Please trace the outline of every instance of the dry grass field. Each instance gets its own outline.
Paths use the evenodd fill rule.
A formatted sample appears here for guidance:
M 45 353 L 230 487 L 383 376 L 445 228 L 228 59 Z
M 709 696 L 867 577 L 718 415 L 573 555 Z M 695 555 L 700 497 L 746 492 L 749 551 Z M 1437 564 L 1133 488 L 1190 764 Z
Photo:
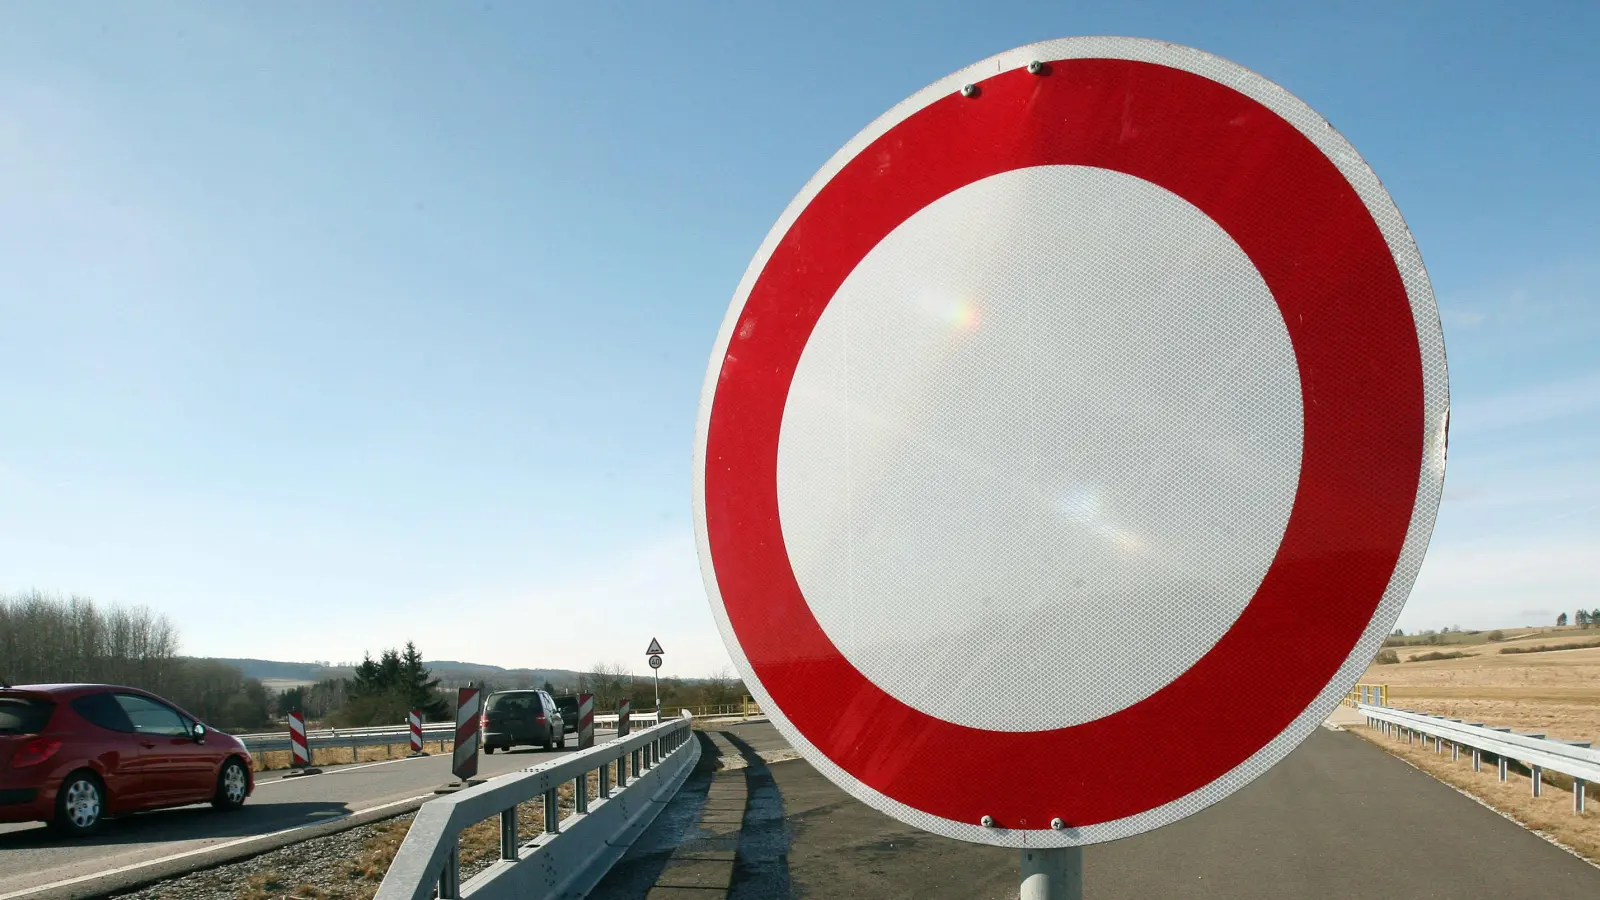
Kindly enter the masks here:
M 1417 662 L 1407 661 L 1442 648 L 1425 646 L 1394 648 L 1402 663 L 1371 666 L 1362 681 L 1389 685 L 1390 705 L 1524 730 L 1544 731 L 1556 738 L 1600 740 L 1600 647 L 1529 652 L 1500 653 L 1504 649 L 1584 644 L 1600 640 L 1600 629 L 1548 628 L 1505 630 L 1506 641 L 1488 642 L 1482 634 L 1462 637 L 1480 641 L 1453 643 L 1444 650 L 1470 654 L 1464 658 Z
M 1600 746 L 1600 647 L 1580 647 L 1600 640 L 1600 629 L 1553 628 L 1505 629 L 1503 641 L 1489 642 L 1486 635 L 1449 635 L 1445 645 L 1393 647 L 1401 663 L 1370 666 L 1362 681 L 1389 686 L 1389 705 L 1573 740 L 1591 740 Z M 1542 797 L 1532 798 L 1527 770 L 1520 770 L 1508 783 L 1500 784 L 1493 764 L 1474 774 L 1468 755 L 1456 762 L 1419 744 L 1409 745 L 1363 726 L 1346 727 L 1443 781 L 1465 791 L 1534 830 L 1545 833 L 1593 861 L 1600 860 L 1600 815 L 1595 788 L 1590 788 L 1589 811 L 1580 817 L 1573 814 L 1569 778 L 1552 775 Z M 1466 653 L 1462 658 L 1425 661 L 1411 661 L 1429 652 Z M 1516 652 L 1532 648 L 1575 648 Z

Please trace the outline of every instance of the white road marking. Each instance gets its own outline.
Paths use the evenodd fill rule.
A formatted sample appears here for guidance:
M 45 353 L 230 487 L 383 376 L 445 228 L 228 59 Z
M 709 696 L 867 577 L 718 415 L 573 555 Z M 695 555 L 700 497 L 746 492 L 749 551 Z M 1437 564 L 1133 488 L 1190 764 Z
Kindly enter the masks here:
M 328 820 L 305 824 L 265 834 L 236 839 L 129 865 L 54 882 L 0 895 L 0 900 L 11 900 L 55 889 L 170 862 L 181 859 L 275 837 L 323 824 Z M 351 811 L 344 815 L 356 815 L 379 811 L 434 796 L 431 792 L 379 805 Z
M 256 787 L 258 788 L 285 783 L 299 783 L 306 777 L 325 777 L 368 768 L 396 763 L 434 758 L 435 757 L 407 757 L 334 769 L 325 770 L 316 776 L 300 776 L 293 778 L 281 777 L 265 781 L 258 781 Z

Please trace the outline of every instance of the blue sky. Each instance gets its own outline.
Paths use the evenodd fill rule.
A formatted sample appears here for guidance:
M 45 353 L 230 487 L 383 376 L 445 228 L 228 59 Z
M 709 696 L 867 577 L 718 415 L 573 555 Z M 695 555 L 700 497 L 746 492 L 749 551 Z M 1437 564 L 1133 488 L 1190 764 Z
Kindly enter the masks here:
M 923 85 L 978 59 L 1024 43 L 1077 34 L 1129 34 L 1191 44 L 1257 70 L 1302 97 L 1349 137 L 1382 177 L 1418 238 L 1443 311 L 1454 404 L 1447 489 L 1430 555 L 1401 623 L 1406 627 L 1527 625 L 1600 600 L 1600 186 L 1593 170 L 1600 6 L 1552 2 L 1536 12 L 1489 4 L 898 3 L 858 4 L 58 4 L 0 2 L 0 592 L 38 588 L 165 610 L 194 654 L 340 660 L 414 637 L 430 657 L 578 668 L 606 658 L 637 665 L 652 634 L 669 650 L 668 672 L 696 675 L 726 664 L 698 579 L 688 501 L 694 413 L 711 344 L 738 279 L 768 228 L 815 169 L 864 124 Z

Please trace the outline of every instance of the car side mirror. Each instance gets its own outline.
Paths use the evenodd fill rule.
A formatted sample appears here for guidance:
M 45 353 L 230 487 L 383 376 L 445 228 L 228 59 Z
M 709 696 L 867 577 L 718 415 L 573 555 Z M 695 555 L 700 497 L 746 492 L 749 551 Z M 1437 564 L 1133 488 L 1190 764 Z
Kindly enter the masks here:
M 206 735 L 206 727 L 200 723 L 195 723 L 192 730 L 192 737 L 196 743 L 204 743 Z

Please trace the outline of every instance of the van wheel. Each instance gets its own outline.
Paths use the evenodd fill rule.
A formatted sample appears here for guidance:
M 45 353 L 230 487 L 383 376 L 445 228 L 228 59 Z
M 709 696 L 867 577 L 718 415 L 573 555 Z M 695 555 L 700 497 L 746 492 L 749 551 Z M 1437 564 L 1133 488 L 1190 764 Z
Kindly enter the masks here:
M 565 745 L 565 735 L 564 731 L 558 739 L 557 738 L 556 747 L 558 749 L 564 749 Z
M 485 754 L 491 755 L 498 749 L 494 746 L 485 745 L 484 750 Z
M 55 815 L 51 824 L 56 831 L 68 837 L 82 837 L 94 833 L 101 824 L 105 798 L 104 789 L 98 778 L 89 772 L 76 772 L 69 775 L 63 782 L 57 793 Z

